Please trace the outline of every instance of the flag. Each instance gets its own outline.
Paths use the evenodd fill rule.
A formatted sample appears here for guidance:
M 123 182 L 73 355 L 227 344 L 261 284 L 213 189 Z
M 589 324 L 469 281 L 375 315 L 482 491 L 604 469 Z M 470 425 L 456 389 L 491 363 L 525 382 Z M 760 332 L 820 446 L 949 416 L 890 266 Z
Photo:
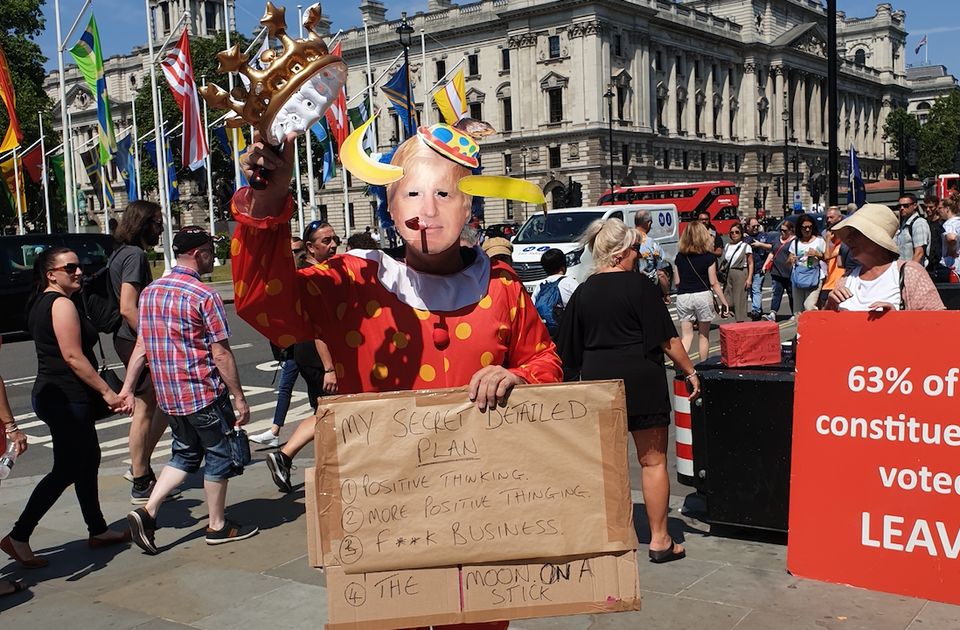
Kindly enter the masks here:
M 177 174 L 171 149 L 167 145 L 165 154 L 166 156 L 165 162 L 166 162 L 168 186 L 168 198 L 170 202 L 177 201 L 179 197 Z M 145 150 L 149 157 L 153 166 L 159 170 L 156 158 L 157 153 L 155 140 L 148 140 L 145 144 Z
M 101 179 L 101 164 L 99 160 L 99 154 L 96 146 L 87 151 L 81 153 L 81 159 L 91 185 L 102 207 L 115 207 L 115 199 L 109 179 L 104 183 Z M 104 200 L 104 192 L 107 196 Z
M 347 110 L 349 119 L 352 127 L 355 130 L 368 120 L 371 114 L 370 102 L 368 96 L 365 96 L 357 106 Z M 368 130 L 363 139 L 362 144 L 365 151 L 369 156 L 375 149 L 371 130 Z
M 135 159 L 133 153 L 133 141 L 132 134 L 129 134 L 117 142 L 118 151 L 115 157 L 115 162 L 126 185 L 128 202 L 136 201 L 138 199 L 137 190 L 137 178 Z
M 93 95 L 97 104 L 97 110 L 100 153 L 99 162 L 105 164 L 109 162 L 110 156 L 116 152 L 116 141 L 107 90 L 98 31 L 94 16 L 91 15 L 90 21 L 80 40 L 70 51 L 78 67 Z
M 328 127 L 326 119 L 322 119 L 311 128 L 315 136 L 320 143 L 323 151 L 322 174 L 322 182 L 325 183 L 334 177 L 336 174 L 333 139 Z
M 38 184 L 42 183 L 43 171 L 43 154 L 41 150 L 41 146 L 38 142 L 35 147 L 22 155 L 22 166 L 30 177 L 33 182 Z
M 65 164 L 64 156 L 61 152 L 61 154 L 51 157 L 50 162 L 53 179 L 62 199 L 66 199 L 65 192 L 65 172 L 64 174 Z
M 258 51 L 248 62 L 248 66 L 253 69 L 259 70 L 263 70 L 263 63 L 261 60 L 263 54 L 270 50 L 269 39 L 269 35 L 266 35 L 264 38 Z M 251 87 L 249 78 L 240 72 L 239 76 L 244 87 L 249 91 Z
M 0 168 L 6 188 L 6 192 L 7 200 L 15 216 L 17 207 L 16 195 L 16 191 L 19 191 L 20 204 L 21 214 L 25 213 L 27 209 L 24 185 L 22 163 L 15 168 L 14 163 L 14 157 L 0 162 Z M 19 174 L 15 171 L 19 168 Z M 15 176 L 19 175 L 19 179 Z
M 329 131 L 331 131 L 338 149 L 349 134 L 349 130 L 347 112 L 345 83 L 338 92 L 336 97 L 331 103 L 325 114 Z M 341 42 L 338 42 L 330 54 L 341 58 L 342 54 Z
M 858 208 L 862 206 L 866 203 L 866 193 L 864 183 L 861 172 L 857 152 L 851 143 L 849 157 L 849 169 L 847 199 L 847 203 L 855 203 Z
M 920 51 L 923 46 L 927 45 L 928 40 L 927 39 L 927 35 L 925 34 L 921 39 L 915 48 L 915 54 L 919 54 Z
M 433 97 L 444 119 L 449 125 L 453 125 L 465 116 L 467 109 L 464 71 L 462 66 L 451 80 L 447 82 L 443 89 L 436 92 Z
M 387 83 L 382 86 L 382 90 L 390 101 L 399 118 L 406 137 L 412 137 L 416 132 L 417 124 L 415 108 L 407 95 L 408 87 L 408 66 L 404 63 Z
M 207 144 L 206 135 L 200 108 L 190 53 L 187 29 L 185 27 L 181 38 L 162 63 L 161 66 L 174 98 L 183 115 L 182 154 L 183 165 L 195 170 L 201 166 L 209 152 Z
M 15 109 L 16 102 L 15 93 L 4 50 L 0 47 L 0 98 L 6 107 L 10 123 L 0 146 L 0 152 L 5 152 L 11 150 L 19 145 L 23 138 L 23 134 L 18 121 Z
M 214 134 L 225 154 L 232 157 L 234 154 L 232 150 L 232 146 L 233 130 L 222 126 L 214 129 Z M 237 129 L 238 151 L 238 160 L 245 152 L 247 147 L 245 137 L 241 129 Z M 249 185 L 247 179 L 242 169 L 240 170 L 241 187 Z

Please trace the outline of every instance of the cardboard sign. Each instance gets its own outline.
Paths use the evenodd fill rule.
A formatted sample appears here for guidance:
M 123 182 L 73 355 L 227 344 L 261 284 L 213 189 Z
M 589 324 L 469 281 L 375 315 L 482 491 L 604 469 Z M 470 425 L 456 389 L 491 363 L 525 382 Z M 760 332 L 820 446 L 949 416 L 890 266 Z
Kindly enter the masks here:
M 960 312 L 896 312 L 884 314 L 809 312 L 800 317 L 793 433 L 789 523 L 788 568 L 795 575 L 960 605 L 960 446 L 960 372 L 957 342 L 948 342 L 960 327 Z
M 354 395 L 322 399 L 317 427 L 318 503 L 321 549 L 324 566 L 340 566 L 348 574 L 629 551 L 637 547 L 629 488 L 625 402 L 621 380 L 583 383 L 519 386 L 513 391 L 507 406 L 480 413 L 462 388 L 433 391 Z

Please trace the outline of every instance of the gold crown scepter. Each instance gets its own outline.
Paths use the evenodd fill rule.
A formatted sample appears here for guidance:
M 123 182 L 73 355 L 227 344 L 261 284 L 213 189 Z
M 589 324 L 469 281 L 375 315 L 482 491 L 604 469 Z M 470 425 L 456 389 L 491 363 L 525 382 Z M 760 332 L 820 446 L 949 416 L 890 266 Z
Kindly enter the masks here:
M 280 39 L 282 50 L 270 49 L 261 54 L 259 59 L 262 69 L 253 68 L 248 63 L 249 57 L 236 45 L 218 54 L 219 66 L 218 71 L 222 73 L 237 72 L 246 76 L 251 84 L 248 90 L 242 83 L 229 92 L 214 84 L 199 88 L 199 93 L 211 107 L 230 110 L 232 114 L 226 120 L 226 127 L 238 128 L 248 123 L 257 128 L 269 147 L 278 152 L 287 133 L 305 134 L 320 119 L 335 100 L 346 82 L 347 68 L 341 57 L 330 54 L 325 43 L 313 30 L 321 17 L 320 3 L 313 4 L 304 11 L 304 25 L 309 35 L 304 39 L 293 39 L 286 33 L 285 9 L 268 2 L 260 23 L 268 29 L 267 37 Z M 260 190 L 266 187 L 267 170 L 260 166 L 250 180 L 251 187 Z

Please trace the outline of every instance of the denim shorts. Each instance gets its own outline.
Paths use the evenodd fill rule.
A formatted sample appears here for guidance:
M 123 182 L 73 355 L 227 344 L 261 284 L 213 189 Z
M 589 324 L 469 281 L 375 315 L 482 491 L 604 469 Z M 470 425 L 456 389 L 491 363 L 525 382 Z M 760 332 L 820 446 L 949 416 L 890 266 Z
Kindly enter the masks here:
M 229 400 L 229 396 L 225 393 L 212 404 L 194 413 L 184 416 L 171 415 L 169 423 L 172 431 L 172 456 L 168 465 L 189 473 L 197 472 L 204 458 L 204 479 L 214 481 L 226 480 L 243 472 L 233 466 L 230 445 L 226 436 L 232 429 L 235 423 L 235 415 Z

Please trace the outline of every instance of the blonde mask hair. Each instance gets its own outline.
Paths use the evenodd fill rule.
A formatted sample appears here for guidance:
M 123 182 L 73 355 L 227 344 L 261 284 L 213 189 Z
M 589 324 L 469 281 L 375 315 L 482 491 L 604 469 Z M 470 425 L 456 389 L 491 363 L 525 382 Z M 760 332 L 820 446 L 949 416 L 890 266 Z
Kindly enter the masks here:
M 462 199 L 463 208 L 469 210 L 473 198 L 460 191 L 457 184 L 460 179 L 470 174 L 470 170 L 441 156 L 421 141 L 418 137 L 414 136 L 403 142 L 392 157 L 391 164 L 402 167 L 404 175 L 402 179 L 386 185 L 388 211 L 393 205 L 395 195 L 401 190 L 414 190 L 426 177 L 428 181 L 434 180 L 438 187 L 446 191 L 452 200 Z
M 597 219 L 587 226 L 579 242 L 589 248 L 595 263 L 594 272 L 601 268 L 616 265 L 615 259 L 634 245 L 637 237 L 635 229 L 629 227 L 621 220 L 617 218 L 610 218 L 606 219 Z

